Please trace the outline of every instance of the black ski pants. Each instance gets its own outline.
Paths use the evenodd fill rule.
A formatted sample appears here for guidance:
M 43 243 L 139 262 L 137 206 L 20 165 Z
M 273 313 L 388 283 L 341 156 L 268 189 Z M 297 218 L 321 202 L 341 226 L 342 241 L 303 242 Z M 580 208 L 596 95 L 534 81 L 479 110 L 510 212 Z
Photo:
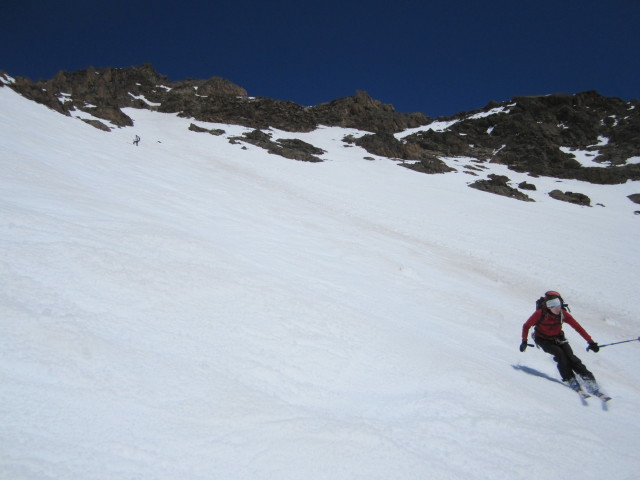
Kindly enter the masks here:
M 567 381 L 574 377 L 574 372 L 586 380 L 595 380 L 594 376 L 585 366 L 582 362 L 573 352 L 568 342 L 563 337 L 558 337 L 554 339 L 548 339 L 536 336 L 535 339 L 536 344 L 545 352 L 553 355 L 555 361 L 558 369 L 563 381 Z

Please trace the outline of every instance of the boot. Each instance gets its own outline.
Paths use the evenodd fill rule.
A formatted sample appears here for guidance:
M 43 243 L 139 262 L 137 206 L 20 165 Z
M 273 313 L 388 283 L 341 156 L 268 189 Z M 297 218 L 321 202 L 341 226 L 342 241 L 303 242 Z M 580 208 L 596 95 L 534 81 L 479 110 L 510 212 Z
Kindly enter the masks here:
M 595 379 L 585 379 L 584 381 L 585 387 L 588 393 L 595 395 L 600 395 L 600 392 L 599 387 Z
M 575 377 L 573 377 L 568 380 L 564 382 L 572 389 L 577 392 L 581 390 L 581 387 L 579 383 Z

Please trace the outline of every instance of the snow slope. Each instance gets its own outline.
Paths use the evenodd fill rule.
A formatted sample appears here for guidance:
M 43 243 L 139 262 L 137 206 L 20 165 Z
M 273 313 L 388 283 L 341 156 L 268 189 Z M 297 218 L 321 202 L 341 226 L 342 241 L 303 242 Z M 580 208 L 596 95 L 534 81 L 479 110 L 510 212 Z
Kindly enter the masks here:
M 575 350 L 614 398 L 607 410 L 592 398 L 586 406 L 561 383 L 552 358 L 533 348 L 519 353 L 521 325 L 530 316 L 535 298 L 550 288 L 560 290 L 583 326 L 602 344 L 637 337 L 640 331 L 638 286 L 640 229 L 636 206 L 625 197 L 640 190 L 638 182 L 613 187 L 522 176 L 493 165 L 486 173 L 507 174 L 516 184 L 525 179 L 538 186 L 531 204 L 467 188 L 476 178 L 464 172 L 465 159 L 446 159 L 459 172 L 429 176 L 406 169 L 387 159 L 363 160 L 369 153 L 341 142 L 344 135 L 364 133 L 325 126 L 305 135 L 273 131 L 274 138 L 298 137 L 326 150 L 322 164 L 291 161 L 227 139 L 246 130 L 238 126 L 197 124 L 227 131 L 222 137 L 188 131 L 190 120 L 141 110 L 128 110 L 136 125 L 107 133 L 28 101 L 4 87 L 0 92 L 0 478 L 17 479 L 443 479 L 613 478 L 637 479 L 640 398 L 639 345 L 635 342 L 604 348 L 597 354 L 584 352 L 585 342 L 569 327 L 567 334 Z M 546 193 L 556 188 L 584 193 L 603 206 L 581 207 L 552 200 Z M 131 142 L 136 133 L 143 139 L 137 149 Z

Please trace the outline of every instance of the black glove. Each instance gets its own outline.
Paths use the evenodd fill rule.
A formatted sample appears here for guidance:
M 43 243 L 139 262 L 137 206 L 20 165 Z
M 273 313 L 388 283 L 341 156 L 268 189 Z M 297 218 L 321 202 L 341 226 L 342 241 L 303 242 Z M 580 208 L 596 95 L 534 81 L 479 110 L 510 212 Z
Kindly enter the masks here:
M 520 352 L 524 352 L 526 349 L 528 345 L 527 342 L 527 340 L 522 340 L 522 344 L 521 342 L 519 349 L 520 349 Z
M 599 347 L 597 342 L 590 342 L 588 347 L 587 350 L 591 350 L 596 353 L 599 351 L 600 347 Z

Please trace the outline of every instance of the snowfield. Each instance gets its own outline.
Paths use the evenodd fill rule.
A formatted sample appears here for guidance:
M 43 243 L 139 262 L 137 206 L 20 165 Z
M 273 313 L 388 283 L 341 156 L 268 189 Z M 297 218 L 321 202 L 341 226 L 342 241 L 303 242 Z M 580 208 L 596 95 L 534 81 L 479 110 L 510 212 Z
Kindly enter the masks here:
M 273 138 L 299 138 L 326 150 L 323 163 L 298 162 L 271 155 L 252 145 L 228 141 L 248 130 L 237 126 L 193 123 L 226 131 L 221 137 L 187 130 L 191 120 L 144 110 L 127 109 L 136 126 L 105 132 L 26 100 L 4 86 L 0 96 L 0 478 L 75 480 L 139 479 L 408 480 L 509 480 L 543 478 L 636 480 L 639 474 L 640 344 L 633 342 L 585 353 L 586 342 L 567 326 L 570 343 L 613 399 L 605 408 L 595 398 L 582 405 L 576 394 L 561 384 L 553 359 L 535 348 L 519 353 L 521 327 L 544 290 L 558 289 L 579 321 L 600 344 L 639 337 L 640 217 L 627 195 L 640 192 L 640 182 L 611 186 L 529 177 L 492 164 L 478 178 L 464 171 L 469 159 L 444 159 L 459 172 L 428 176 L 405 168 L 342 142 L 343 136 L 366 133 L 326 126 L 307 134 L 272 131 Z M 530 204 L 481 192 L 466 185 L 491 173 L 508 175 L 514 185 L 524 180 L 537 185 Z M 593 208 L 558 202 L 547 195 L 552 189 L 589 194 Z M 142 140 L 138 148 L 131 144 L 136 133 Z

